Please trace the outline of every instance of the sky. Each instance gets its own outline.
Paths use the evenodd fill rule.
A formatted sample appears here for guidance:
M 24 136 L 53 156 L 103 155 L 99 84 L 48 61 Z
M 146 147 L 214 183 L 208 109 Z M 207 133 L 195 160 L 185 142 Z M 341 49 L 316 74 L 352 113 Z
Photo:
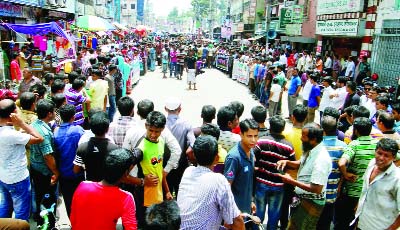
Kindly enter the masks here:
M 185 10 L 191 7 L 191 0 L 145 0 L 145 2 L 146 4 L 146 1 L 150 1 L 152 4 L 154 9 L 154 13 L 158 16 L 167 16 L 169 12 L 173 9 L 174 6 L 178 7 L 179 11 Z

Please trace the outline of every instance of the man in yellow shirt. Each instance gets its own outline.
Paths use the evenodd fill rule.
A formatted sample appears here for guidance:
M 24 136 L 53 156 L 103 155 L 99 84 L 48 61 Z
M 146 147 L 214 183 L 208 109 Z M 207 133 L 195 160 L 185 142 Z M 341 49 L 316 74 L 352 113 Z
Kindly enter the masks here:
M 294 107 L 292 117 L 290 118 L 293 124 L 292 128 L 287 127 L 282 134 L 285 136 L 286 140 L 292 143 L 295 152 L 295 156 L 296 160 L 300 160 L 303 152 L 301 139 L 302 133 L 302 129 L 306 120 L 308 111 L 306 107 L 302 104 L 298 104 Z M 280 224 L 281 222 L 281 229 L 286 229 L 288 224 L 289 212 L 289 205 L 291 204 L 294 193 L 294 186 L 285 183 L 284 188 L 284 197 L 282 202 L 281 211 Z M 293 178 L 297 178 L 297 170 L 286 170 Z
M 107 81 L 103 80 L 103 74 L 101 70 L 97 69 L 93 69 L 92 72 L 92 78 L 93 82 L 90 85 L 89 89 L 89 93 L 91 97 L 91 103 L 90 107 L 91 109 L 96 108 L 106 111 L 107 102 L 108 90 L 108 85 Z

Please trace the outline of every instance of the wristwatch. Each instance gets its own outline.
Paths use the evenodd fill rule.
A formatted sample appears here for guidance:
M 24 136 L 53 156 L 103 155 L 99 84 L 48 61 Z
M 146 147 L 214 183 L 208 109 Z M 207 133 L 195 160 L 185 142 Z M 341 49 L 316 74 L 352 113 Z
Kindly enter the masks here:
M 140 178 L 141 181 L 140 186 L 143 187 L 144 185 L 144 179 L 142 178 Z

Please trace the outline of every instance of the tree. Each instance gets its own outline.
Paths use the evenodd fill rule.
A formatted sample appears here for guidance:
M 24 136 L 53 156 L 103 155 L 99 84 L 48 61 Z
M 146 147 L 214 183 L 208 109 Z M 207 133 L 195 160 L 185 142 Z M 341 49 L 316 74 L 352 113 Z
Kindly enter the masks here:
M 167 17 L 168 21 L 172 22 L 176 22 L 178 18 L 179 14 L 178 8 L 175 6 L 169 13 Z
M 191 3 L 192 6 L 195 13 L 195 16 L 196 20 L 201 20 L 199 19 L 203 18 L 207 17 L 209 10 L 210 4 L 210 0 L 192 0 Z

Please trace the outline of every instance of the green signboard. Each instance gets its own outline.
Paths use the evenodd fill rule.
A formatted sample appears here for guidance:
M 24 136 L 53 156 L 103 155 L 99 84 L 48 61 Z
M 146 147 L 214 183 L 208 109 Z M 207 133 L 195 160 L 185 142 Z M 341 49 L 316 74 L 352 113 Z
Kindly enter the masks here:
M 292 9 L 288 8 L 282 8 L 280 11 L 279 23 L 279 27 L 281 30 L 285 30 L 287 24 L 290 24 L 292 19 Z
M 285 30 L 287 24 L 300 23 L 302 23 L 303 19 L 303 6 L 298 5 L 294 5 L 287 8 L 282 8 L 280 11 L 279 23 L 279 27 L 281 30 Z
M 400 10 L 400 0 L 395 0 L 395 8 L 396 10 Z

